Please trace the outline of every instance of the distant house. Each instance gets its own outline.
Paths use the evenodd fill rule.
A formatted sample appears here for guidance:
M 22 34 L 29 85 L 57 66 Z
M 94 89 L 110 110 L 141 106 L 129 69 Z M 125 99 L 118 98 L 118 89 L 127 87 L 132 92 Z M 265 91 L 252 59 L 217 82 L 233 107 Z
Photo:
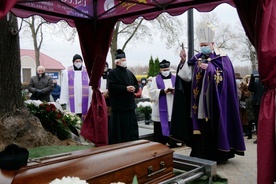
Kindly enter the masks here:
M 35 52 L 34 50 L 22 49 L 20 50 L 21 68 L 21 82 L 24 84 L 28 84 L 32 76 L 36 75 L 36 68 L 37 68 L 35 60 Z M 60 85 L 61 77 L 61 71 L 65 69 L 65 67 L 58 61 L 40 52 L 40 65 L 44 66 L 46 68 L 46 72 L 47 74 L 52 76 L 53 79 L 57 80 Z

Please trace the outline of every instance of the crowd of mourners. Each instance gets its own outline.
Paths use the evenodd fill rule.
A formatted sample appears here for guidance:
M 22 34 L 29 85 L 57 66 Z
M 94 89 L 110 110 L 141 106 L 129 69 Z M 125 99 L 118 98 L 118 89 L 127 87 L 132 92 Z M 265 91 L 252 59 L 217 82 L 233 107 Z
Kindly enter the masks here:
M 200 52 L 187 60 L 186 52 L 184 48 L 180 51 L 180 60 L 175 74 L 171 72 L 170 61 L 163 59 L 159 64 L 159 73 L 155 76 L 149 76 L 138 82 L 135 76 L 127 67 L 126 53 L 119 48 L 115 53 L 115 68 L 109 69 L 107 61 L 99 84 L 100 91 L 105 99 L 107 109 L 108 131 L 108 144 L 115 144 L 139 139 L 139 131 L 136 110 L 137 106 L 135 98 L 147 98 L 152 104 L 151 118 L 154 129 L 154 141 L 164 144 L 170 147 L 186 146 L 191 147 L 190 156 L 217 161 L 226 161 L 236 155 L 244 155 L 245 147 L 244 136 L 252 140 L 252 132 L 257 130 L 258 119 L 261 97 L 264 91 L 257 72 L 241 77 L 240 73 L 235 73 L 230 58 L 223 52 L 214 46 L 214 31 L 210 25 L 201 23 L 197 29 L 197 37 L 199 41 Z M 45 75 L 45 69 L 42 65 L 37 68 L 37 75 L 32 77 L 28 88 L 33 100 L 50 101 L 50 95 L 68 110 L 77 114 L 84 119 L 91 103 L 92 90 L 89 86 L 89 78 L 81 56 L 77 54 L 72 59 L 73 65 L 62 72 L 61 86 L 57 85 L 50 76 Z M 84 136 L 89 136 L 89 131 L 85 131 Z M 99 136 L 106 136 L 99 133 Z
M 253 132 L 257 133 L 258 123 L 259 111 L 260 109 L 261 99 L 264 92 L 264 87 L 260 81 L 258 71 L 253 71 L 253 73 L 251 74 L 246 75 L 242 78 L 240 73 L 235 73 L 236 77 L 239 101 L 240 115 L 244 135 L 248 139 L 252 139 L 252 134 Z M 257 138 L 253 143 L 257 144 Z

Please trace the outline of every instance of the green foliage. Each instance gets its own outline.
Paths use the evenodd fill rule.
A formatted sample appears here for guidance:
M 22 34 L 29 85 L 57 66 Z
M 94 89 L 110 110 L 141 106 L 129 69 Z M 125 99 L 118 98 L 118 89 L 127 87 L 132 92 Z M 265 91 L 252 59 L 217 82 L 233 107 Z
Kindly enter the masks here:
M 158 58 L 156 58 L 154 62 L 154 76 L 158 75 L 160 70 L 159 64 L 160 62 Z
M 42 125 L 45 130 L 52 133 L 52 134 L 57 136 L 60 140 L 64 140 L 69 138 L 71 137 L 71 133 L 69 132 L 72 132 L 78 136 L 78 132 L 75 128 L 80 128 L 81 120 L 78 116 L 72 113 L 62 111 L 55 106 L 54 104 L 50 103 L 33 100 L 27 100 L 29 101 L 25 101 L 26 106 L 32 114 L 34 114 L 40 121 Z
M 27 100 L 27 92 L 25 90 L 21 90 L 21 93 L 23 101 Z
M 148 74 L 148 78 L 150 76 L 154 76 L 155 72 L 154 71 L 154 61 L 151 55 L 149 62 L 149 67 Z
M 151 55 L 149 62 L 149 68 L 148 77 L 150 76 L 154 77 L 154 76 L 158 75 L 160 69 L 159 66 L 159 60 L 157 57 L 154 61 Z
M 146 101 L 144 102 L 139 102 L 137 105 L 137 110 L 138 110 L 144 114 L 146 115 L 147 114 L 151 114 L 152 112 L 152 106 L 151 102 Z
M 43 146 L 39 147 L 31 148 L 28 149 L 29 153 L 29 158 L 36 158 L 43 157 L 51 155 L 61 154 L 65 153 L 79 150 L 88 149 L 92 147 L 91 145 L 85 146 L 81 145 L 83 146 Z

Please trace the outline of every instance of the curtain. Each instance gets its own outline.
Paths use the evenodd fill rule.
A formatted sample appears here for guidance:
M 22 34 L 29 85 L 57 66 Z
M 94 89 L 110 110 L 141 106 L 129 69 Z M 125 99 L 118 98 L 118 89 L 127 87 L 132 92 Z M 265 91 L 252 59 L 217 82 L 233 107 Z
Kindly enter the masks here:
M 80 44 L 83 56 L 85 63 L 90 79 L 90 85 L 93 91 L 91 104 L 83 123 L 81 130 L 81 135 L 88 140 L 92 142 L 97 146 L 102 146 L 108 144 L 108 134 L 107 113 L 107 109 L 106 105 L 105 100 L 99 89 L 99 82 L 103 72 L 106 61 L 106 57 L 108 52 L 112 34 L 116 21 L 116 20 L 111 19 L 94 22 L 93 20 L 75 20 L 75 24 L 79 34 Z
M 233 0 L 237 9 L 241 21 L 248 37 L 256 49 L 258 57 L 259 74 L 263 84 L 268 89 L 263 96 L 259 118 L 258 137 L 257 152 L 258 184 L 271 184 L 276 178 L 276 169 L 275 122 L 275 115 L 276 75 L 275 63 L 276 59 L 276 0 Z M 85 137 L 99 146 L 107 144 L 107 127 L 106 104 L 98 88 L 98 83 L 105 63 L 113 28 L 116 22 L 114 19 L 104 19 L 96 23 L 92 20 L 81 20 L 77 19 L 75 22 L 79 35 L 82 52 L 90 78 L 90 84 L 93 88 L 92 103 L 90 107 L 86 118 L 84 124 L 87 128 L 83 128 L 82 132 Z M 9 10 L 13 7 L 17 0 L 0 0 L 0 18 L 3 18 Z
M 258 68 L 261 81 L 267 90 L 263 96 L 259 116 L 257 151 L 257 176 L 258 184 L 273 184 L 276 179 L 276 145 L 275 134 L 276 130 L 275 123 L 275 109 L 276 85 L 276 62 L 276 33 L 275 35 L 276 27 L 276 0 L 235 0 L 236 7 L 241 21 L 248 37 L 256 49 L 258 57 Z
M 17 0 L 1 0 L 0 3 L 0 19 L 1 19 L 9 12 L 12 7 L 16 4 Z

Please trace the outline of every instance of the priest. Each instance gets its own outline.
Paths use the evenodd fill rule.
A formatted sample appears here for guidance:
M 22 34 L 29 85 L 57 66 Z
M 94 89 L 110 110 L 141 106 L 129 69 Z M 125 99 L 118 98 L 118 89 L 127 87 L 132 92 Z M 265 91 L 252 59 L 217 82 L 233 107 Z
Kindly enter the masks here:
M 191 81 L 191 101 L 189 102 L 190 108 L 191 121 L 188 119 L 182 123 L 191 123 L 192 128 L 190 133 L 188 135 L 192 136 L 192 141 L 191 146 L 192 150 L 190 156 L 217 161 L 226 161 L 236 155 L 234 154 L 244 155 L 245 147 L 242 129 L 239 114 L 239 109 L 234 70 L 231 61 L 228 56 L 216 48 L 214 44 L 214 35 L 215 33 L 211 26 L 201 23 L 197 30 L 197 37 L 199 41 L 200 52 L 184 63 L 178 74 L 182 79 L 188 82 Z M 184 127 L 191 127 L 189 126 L 181 126 Z
M 135 111 L 136 105 L 134 95 L 139 89 L 138 81 L 135 76 L 131 71 L 127 69 L 127 63 L 126 56 L 123 50 L 118 49 L 115 54 L 115 60 L 116 68 L 110 70 L 107 78 L 109 95 L 110 99 L 111 109 L 111 120 L 109 128 L 109 144 L 121 143 L 124 142 L 137 140 L 139 139 L 138 124 Z
M 174 95 L 175 77 L 170 71 L 170 62 L 164 59 L 159 64 L 160 69 L 160 73 L 155 77 L 152 80 L 151 87 L 150 85 L 149 92 L 153 104 L 152 107 L 152 119 L 154 123 L 154 141 L 173 147 L 177 146 L 176 142 L 172 141 L 169 137 L 170 133 L 170 126 L 172 110 L 173 99 Z
M 84 118 L 90 105 L 92 93 L 92 90 L 90 86 L 89 88 L 89 77 L 86 70 L 85 66 L 83 65 L 83 61 L 82 57 L 78 54 L 75 54 L 72 61 L 73 65 L 68 67 L 67 69 L 62 72 L 62 77 L 61 88 L 60 99 L 59 103 L 62 105 L 66 105 L 66 110 L 78 114 L 84 121 Z

